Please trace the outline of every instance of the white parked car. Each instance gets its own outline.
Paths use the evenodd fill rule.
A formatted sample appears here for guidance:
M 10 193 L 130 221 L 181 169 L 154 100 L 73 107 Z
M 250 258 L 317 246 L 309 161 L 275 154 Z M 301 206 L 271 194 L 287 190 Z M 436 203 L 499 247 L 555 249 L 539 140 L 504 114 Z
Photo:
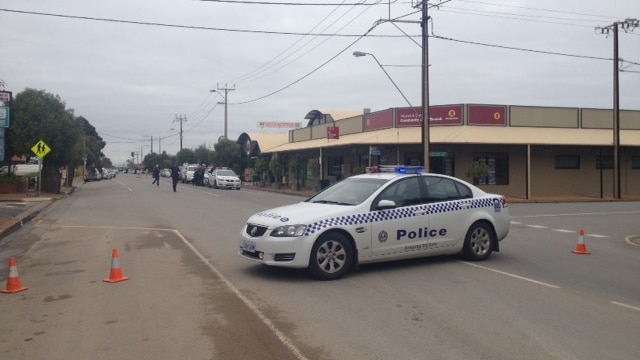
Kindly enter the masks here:
M 241 180 L 234 171 L 228 168 L 215 168 L 210 173 L 207 181 L 209 187 L 230 189 L 234 189 L 241 190 Z
M 197 164 L 184 164 L 181 171 L 182 171 L 182 176 L 181 181 L 184 183 L 188 183 L 192 182 L 195 171 L 198 169 L 199 165 Z
M 460 254 L 469 261 L 487 260 L 493 251 L 499 251 L 499 242 L 506 237 L 510 229 L 510 218 L 506 200 L 503 196 L 487 193 L 473 185 L 456 178 L 443 175 L 424 173 L 421 168 L 392 167 L 390 173 L 378 168 L 371 169 L 372 173 L 352 176 L 333 185 L 303 202 L 263 211 L 250 217 L 240 231 L 239 254 L 242 258 L 266 265 L 308 269 L 314 277 L 325 280 L 338 279 L 358 264 L 431 256 Z

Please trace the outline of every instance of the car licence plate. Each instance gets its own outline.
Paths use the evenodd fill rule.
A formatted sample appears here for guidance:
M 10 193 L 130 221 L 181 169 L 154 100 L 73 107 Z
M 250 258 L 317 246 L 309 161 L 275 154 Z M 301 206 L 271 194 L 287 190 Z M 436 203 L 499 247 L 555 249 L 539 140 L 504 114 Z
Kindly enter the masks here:
M 249 252 L 254 253 L 255 251 L 256 244 L 254 241 L 244 240 L 243 239 L 242 248 L 243 250 Z

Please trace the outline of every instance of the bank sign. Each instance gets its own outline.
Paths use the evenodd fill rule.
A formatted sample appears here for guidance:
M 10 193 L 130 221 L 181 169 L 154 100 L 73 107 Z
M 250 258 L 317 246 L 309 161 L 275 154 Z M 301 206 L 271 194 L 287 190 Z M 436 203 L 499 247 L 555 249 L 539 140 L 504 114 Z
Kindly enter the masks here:
M 449 105 L 445 106 L 435 106 L 429 107 L 430 126 L 447 125 L 462 125 L 464 117 L 463 105 Z M 409 108 L 397 109 L 397 127 L 403 127 L 422 126 L 422 107 L 418 108 Z

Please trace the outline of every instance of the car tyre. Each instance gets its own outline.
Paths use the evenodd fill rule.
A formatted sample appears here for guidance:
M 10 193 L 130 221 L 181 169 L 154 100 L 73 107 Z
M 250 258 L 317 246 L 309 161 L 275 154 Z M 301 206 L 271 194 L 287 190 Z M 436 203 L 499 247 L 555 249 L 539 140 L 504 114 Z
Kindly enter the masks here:
M 476 222 L 471 226 L 466 235 L 463 250 L 463 255 L 466 260 L 473 261 L 482 261 L 487 259 L 491 254 L 495 246 L 497 240 L 493 230 L 489 224 L 485 222 Z
M 353 260 L 353 249 L 351 244 L 345 236 L 336 232 L 330 232 L 323 235 L 315 242 L 311 252 L 309 268 L 311 275 L 320 280 L 333 280 L 341 278 L 350 270 Z

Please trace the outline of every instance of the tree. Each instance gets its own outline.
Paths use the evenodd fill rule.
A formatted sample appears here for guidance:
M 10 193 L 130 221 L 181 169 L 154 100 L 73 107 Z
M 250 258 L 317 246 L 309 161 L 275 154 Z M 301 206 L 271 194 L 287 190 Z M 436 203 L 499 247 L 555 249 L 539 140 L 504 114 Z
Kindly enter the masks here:
M 177 164 L 181 166 L 183 163 L 193 164 L 197 163 L 197 158 L 194 150 L 186 148 L 182 148 L 176 155 L 176 160 Z
M 240 166 L 240 156 L 241 158 L 240 147 L 236 142 L 225 139 L 220 139 L 220 141 L 214 145 L 213 161 L 216 166 L 229 167 L 233 169 L 237 172 L 239 172 Z
M 14 110 L 14 121 L 9 130 L 9 139 L 14 155 L 31 155 L 31 148 L 42 139 L 52 151 L 43 158 L 43 166 L 41 176 L 41 188 L 44 192 L 59 193 L 61 186 L 61 177 L 60 168 L 80 161 L 83 154 L 78 151 L 82 146 L 82 125 L 73 115 L 73 110 L 67 109 L 59 96 L 44 91 L 26 88 L 23 92 L 17 94 L 13 104 Z
M 208 165 L 212 163 L 213 161 L 213 152 L 208 148 L 207 148 L 205 144 L 202 144 L 194 151 L 197 159 L 197 163 L 202 164 Z

